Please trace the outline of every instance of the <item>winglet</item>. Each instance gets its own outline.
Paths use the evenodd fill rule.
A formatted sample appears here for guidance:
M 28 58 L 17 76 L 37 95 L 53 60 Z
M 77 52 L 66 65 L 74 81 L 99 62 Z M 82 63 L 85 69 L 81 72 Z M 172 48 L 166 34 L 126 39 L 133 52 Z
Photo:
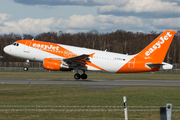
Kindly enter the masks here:
M 94 57 L 92 56 L 96 53 L 93 53 L 88 55 L 92 58 Z
M 162 63 L 164 60 L 166 54 L 168 50 L 173 38 L 175 34 L 175 31 L 166 30 L 165 32 L 164 32 L 152 42 L 137 55 L 137 56 L 142 57 L 145 59 L 149 59 L 153 60 L 158 63 Z

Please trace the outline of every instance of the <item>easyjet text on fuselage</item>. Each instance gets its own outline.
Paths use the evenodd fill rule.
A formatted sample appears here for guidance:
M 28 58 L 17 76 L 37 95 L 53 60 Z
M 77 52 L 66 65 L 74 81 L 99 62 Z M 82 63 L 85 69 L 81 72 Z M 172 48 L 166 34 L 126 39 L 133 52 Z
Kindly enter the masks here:
M 42 44 L 38 44 L 34 43 L 33 46 L 33 47 L 42 48 L 48 49 L 57 50 L 58 51 L 59 50 L 59 46 L 47 45 Z

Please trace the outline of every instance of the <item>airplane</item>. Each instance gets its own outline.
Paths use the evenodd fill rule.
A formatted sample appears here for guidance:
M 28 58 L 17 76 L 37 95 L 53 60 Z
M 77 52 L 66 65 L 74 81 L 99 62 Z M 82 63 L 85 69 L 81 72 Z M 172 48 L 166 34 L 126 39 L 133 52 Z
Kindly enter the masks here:
M 87 79 L 86 71 L 99 71 L 115 73 L 130 73 L 159 71 L 160 70 L 168 70 L 173 68 L 173 65 L 163 62 L 170 45 L 175 34 L 176 31 L 166 30 L 146 47 L 138 53 L 134 55 L 122 54 L 105 51 L 98 50 L 72 46 L 66 45 L 47 42 L 39 41 L 33 39 L 31 40 L 19 40 L 15 42 L 11 45 L 4 47 L 4 52 L 12 56 L 25 59 L 27 64 L 29 61 L 34 61 L 43 62 L 43 67 L 48 70 L 55 71 L 69 71 L 74 70 L 77 72 L 74 76 L 75 79 Z M 23 68 L 26 72 L 28 69 L 28 64 Z M 83 70 L 83 74 L 79 75 L 79 70 Z

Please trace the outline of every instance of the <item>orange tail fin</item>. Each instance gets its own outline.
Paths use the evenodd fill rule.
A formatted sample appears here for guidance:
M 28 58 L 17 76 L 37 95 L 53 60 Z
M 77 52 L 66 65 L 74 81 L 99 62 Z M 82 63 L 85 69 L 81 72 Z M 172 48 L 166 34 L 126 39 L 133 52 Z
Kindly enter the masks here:
M 148 60 L 153 60 L 153 62 L 160 63 L 162 63 L 164 60 L 166 54 L 168 50 L 173 38 L 175 34 L 175 31 L 166 30 L 165 32 L 164 32 L 152 42 L 137 55 L 139 57 L 143 58 L 147 60 L 150 59 Z

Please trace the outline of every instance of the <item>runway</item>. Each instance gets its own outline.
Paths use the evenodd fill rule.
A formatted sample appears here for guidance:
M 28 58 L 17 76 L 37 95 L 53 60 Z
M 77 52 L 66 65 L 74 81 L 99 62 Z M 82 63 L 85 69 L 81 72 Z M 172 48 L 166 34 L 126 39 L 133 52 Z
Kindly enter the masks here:
M 112 86 L 116 87 L 131 86 L 154 86 L 171 87 L 180 87 L 180 81 L 170 80 L 93 80 L 83 80 L 65 79 L 0 79 L 0 84 L 26 84 L 31 83 L 31 85 L 38 84 L 61 85 L 82 85 L 99 86 Z

